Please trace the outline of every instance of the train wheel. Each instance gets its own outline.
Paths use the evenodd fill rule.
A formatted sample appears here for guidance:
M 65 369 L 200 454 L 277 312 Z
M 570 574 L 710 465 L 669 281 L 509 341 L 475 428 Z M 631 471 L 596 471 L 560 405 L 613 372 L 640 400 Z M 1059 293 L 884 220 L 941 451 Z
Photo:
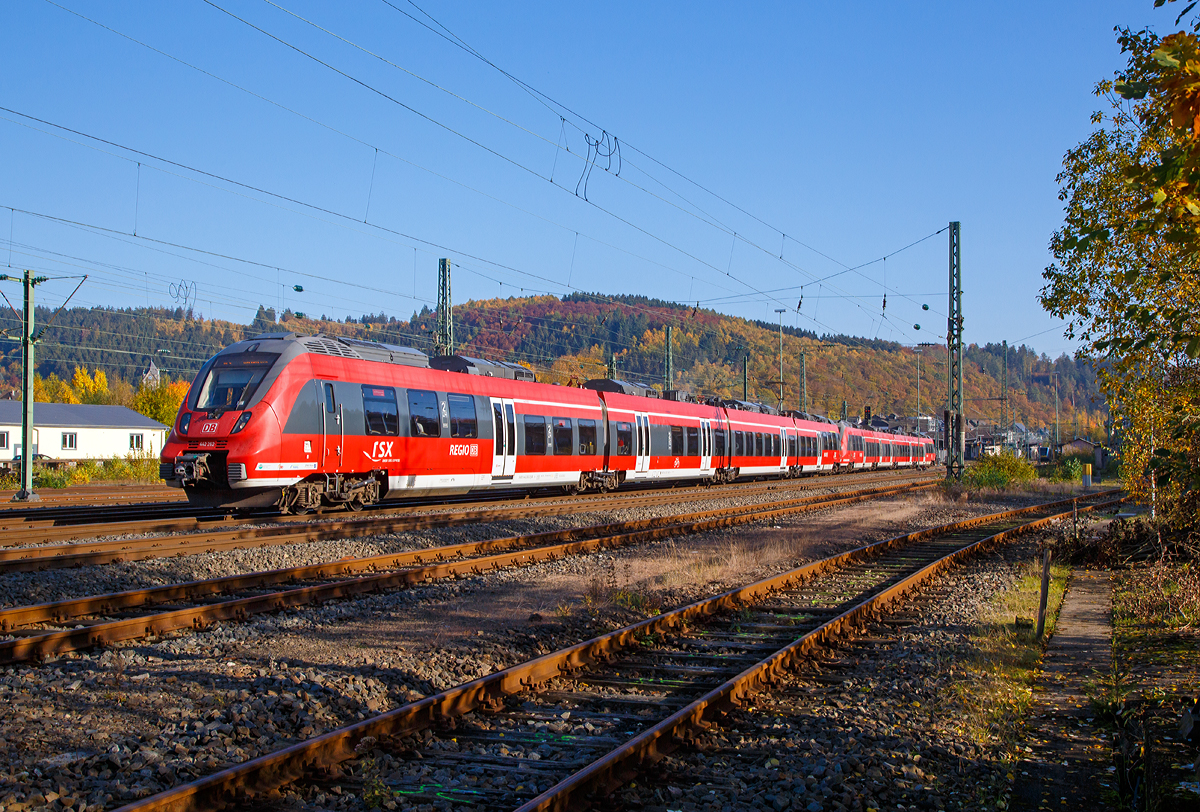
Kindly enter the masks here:
M 357 499 L 350 499 L 344 503 L 347 509 L 348 510 L 354 512 L 360 512 L 364 509 L 364 503 Z

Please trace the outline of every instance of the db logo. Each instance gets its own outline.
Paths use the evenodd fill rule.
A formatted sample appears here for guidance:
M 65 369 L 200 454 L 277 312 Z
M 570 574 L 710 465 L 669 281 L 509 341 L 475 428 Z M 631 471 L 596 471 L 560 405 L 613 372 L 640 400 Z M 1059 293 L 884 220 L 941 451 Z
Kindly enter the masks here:
M 202 433 L 216 433 L 218 429 L 218 422 L 207 422 L 202 425 L 201 428 Z
M 390 441 L 375 441 L 371 457 L 373 459 L 380 459 L 392 456 L 394 442 Z

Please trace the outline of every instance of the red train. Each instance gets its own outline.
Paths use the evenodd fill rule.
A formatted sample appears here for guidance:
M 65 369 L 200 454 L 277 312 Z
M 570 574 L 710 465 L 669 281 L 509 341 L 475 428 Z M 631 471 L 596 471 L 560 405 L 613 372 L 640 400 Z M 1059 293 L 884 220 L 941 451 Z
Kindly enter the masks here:
M 627 482 L 680 481 L 727 481 L 742 477 L 785 477 L 850 469 L 929 466 L 936 460 L 931 439 L 877 432 L 802 416 L 780 415 L 761 405 L 727 401 L 694 402 L 662 398 L 657 391 L 604 378 L 578 388 L 536 383 L 524 366 L 457 356 L 431 358 L 410 348 L 323 335 L 272 333 L 233 344 L 205 363 L 189 390 L 161 456 L 160 474 L 169 484 L 184 488 L 192 503 L 240 508 L 273 506 L 287 513 L 340 504 L 352 509 L 386 499 L 504 489 L 558 487 L 570 491 L 613 489 Z

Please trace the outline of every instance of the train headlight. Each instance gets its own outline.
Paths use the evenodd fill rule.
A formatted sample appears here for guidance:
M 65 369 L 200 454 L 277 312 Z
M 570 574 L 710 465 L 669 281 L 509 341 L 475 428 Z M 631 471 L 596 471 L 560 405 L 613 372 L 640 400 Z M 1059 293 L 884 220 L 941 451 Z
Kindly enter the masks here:
M 243 430 L 248 423 L 251 417 L 251 412 L 245 412 L 240 415 L 230 434 L 235 434 Z
M 179 422 L 179 431 L 181 435 L 186 435 L 190 426 L 191 416 L 191 412 L 185 412 Z

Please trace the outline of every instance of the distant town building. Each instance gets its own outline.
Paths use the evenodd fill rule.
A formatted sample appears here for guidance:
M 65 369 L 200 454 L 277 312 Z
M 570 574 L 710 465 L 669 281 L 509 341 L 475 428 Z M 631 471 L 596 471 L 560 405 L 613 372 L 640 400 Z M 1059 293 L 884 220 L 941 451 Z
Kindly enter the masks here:
M 107 459 L 135 453 L 154 455 L 161 451 L 169 428 L 124 406 L 50 403 L 39 403 L 34 406 L 33 454 L 59 460 Z M 0 462 L 10 462 L 25 455 L 21 445 L 21 401 L 0 400 Z

